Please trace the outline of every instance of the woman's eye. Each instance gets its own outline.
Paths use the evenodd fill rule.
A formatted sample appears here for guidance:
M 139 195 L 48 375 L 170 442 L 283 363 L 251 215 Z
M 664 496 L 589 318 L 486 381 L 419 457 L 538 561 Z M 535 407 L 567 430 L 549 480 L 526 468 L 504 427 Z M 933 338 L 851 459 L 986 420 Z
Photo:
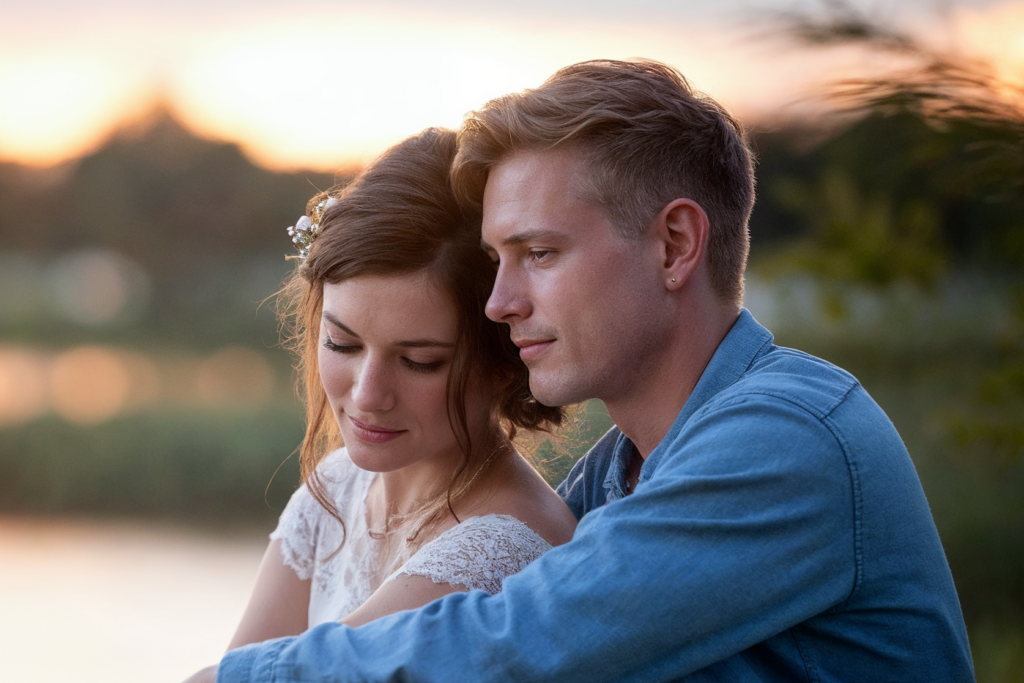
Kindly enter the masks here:
M 350 354 L 359 351 L 361 347 L 359 345 L 345 344 L 338 344 L 336 343 L 328 337 L 323 340 L 323 347 L 333 352 L 344 354 Z
M 416 372 L 429 373 L 437 371 L 444 365 L 444 361 L 437 361 L 425 363 L 416 361 L 406 358 L 402 358 L 402 362 L 408 368 Z

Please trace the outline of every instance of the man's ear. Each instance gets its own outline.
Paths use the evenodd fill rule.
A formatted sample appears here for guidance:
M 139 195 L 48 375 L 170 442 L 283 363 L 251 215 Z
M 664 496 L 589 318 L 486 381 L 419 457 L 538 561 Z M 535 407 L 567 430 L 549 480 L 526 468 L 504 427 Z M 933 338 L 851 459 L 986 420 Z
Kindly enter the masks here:
M 656 218 L 654 228 L 661 247 L 663 277 L 666 287 L 671 290 L 677 290 L 684 285 L 703 260 L 709 231 L 708 217 L 702 207 L 691 199 L 676 199 L 666 205 Z

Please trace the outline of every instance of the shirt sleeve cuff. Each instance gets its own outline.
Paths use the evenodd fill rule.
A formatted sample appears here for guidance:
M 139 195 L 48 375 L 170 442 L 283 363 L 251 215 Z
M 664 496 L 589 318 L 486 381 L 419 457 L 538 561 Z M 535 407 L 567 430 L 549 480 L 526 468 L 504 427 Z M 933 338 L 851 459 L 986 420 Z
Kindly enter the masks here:
M 281 638 L 263 643 L 255 643 L 232 650 L 225 654 L 218 667 L 216 683 L 273 683 L 273 666 L 281 652 L 294 638 Z

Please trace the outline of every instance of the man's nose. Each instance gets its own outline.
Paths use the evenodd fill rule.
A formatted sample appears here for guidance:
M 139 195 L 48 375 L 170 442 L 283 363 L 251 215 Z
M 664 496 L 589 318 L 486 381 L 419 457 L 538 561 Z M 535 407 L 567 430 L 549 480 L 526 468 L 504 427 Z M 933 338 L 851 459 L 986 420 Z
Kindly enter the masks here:
M 383 360 L 371 354 L 365 358 L 358 371 L 352 389 L 352 397 L 354 405 L 359 411 L 368 413 L 386 411 L 394 407 L 395 403 L 394 380 L 391 371 Z
M 492 291 L 485 307 L 485 314 L 492 320 L 498 322 L 509 322 L 513 319 L 523 319 L 529 317 L 532 309 L 527 289 L 521 275 L 503 262 L 499 267 Z

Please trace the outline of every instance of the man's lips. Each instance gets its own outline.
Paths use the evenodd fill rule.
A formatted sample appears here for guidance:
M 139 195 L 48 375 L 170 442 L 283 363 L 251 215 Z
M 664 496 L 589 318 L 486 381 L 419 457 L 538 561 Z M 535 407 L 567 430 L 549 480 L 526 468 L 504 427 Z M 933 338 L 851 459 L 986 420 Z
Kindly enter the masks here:
M 347 416 L 352 426 L 355 436 L 361 440 L 371 443 L 385 443 L 392 440 L 405 433 L 407 430 L 397 430 L 362 422 L 348 415 Z
M 520 356 L 523 361 L 527 361 L 536 357 L 542 353 L 554 343 L 555 339 L 522 339 L 513 341 L 520 349 Z

